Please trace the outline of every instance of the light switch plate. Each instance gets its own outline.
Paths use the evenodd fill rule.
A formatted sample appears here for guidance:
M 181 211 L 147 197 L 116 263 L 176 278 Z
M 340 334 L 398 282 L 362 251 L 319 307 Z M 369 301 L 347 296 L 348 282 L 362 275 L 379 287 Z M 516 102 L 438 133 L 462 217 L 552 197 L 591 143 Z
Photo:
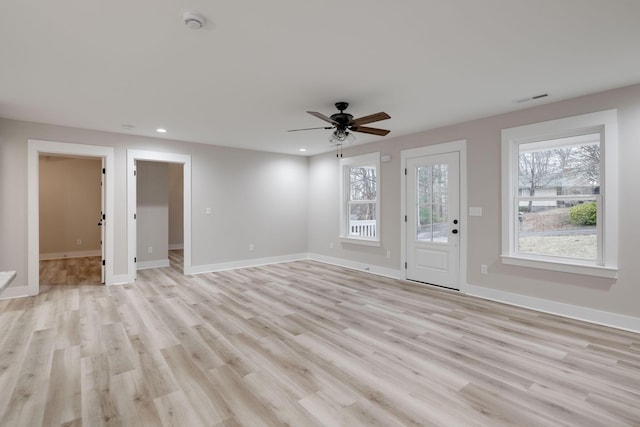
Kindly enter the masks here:
M 482 216 L 482 208 L 480 207 L 469 207 L 469 216 L 475 216 L 479 217 Z

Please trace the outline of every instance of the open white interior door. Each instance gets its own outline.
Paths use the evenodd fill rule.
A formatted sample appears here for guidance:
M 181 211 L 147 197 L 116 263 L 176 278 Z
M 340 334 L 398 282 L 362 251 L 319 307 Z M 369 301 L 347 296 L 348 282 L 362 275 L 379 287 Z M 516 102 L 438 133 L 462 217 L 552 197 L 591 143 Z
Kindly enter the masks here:
M 406 233 L 407 279 L 459 290 L 460 226 L 459 212 L 460 208 L 460 194 L 459 152 L 447 153 L 407 158 L 406 189 L 406 204 L 407 220 Z
M 106 262 L 105 239 L 106 220 L 105 207 L 105 177 L 106 173 L 105 164 L 105 159 L 103 156 L 102 160 L 101 179 L 101 210 L 98 225 L 100 229 L 100 237 L 101 259 L 100 261 L 101 265 L 101 283 L 105 284 L 105 266 Z

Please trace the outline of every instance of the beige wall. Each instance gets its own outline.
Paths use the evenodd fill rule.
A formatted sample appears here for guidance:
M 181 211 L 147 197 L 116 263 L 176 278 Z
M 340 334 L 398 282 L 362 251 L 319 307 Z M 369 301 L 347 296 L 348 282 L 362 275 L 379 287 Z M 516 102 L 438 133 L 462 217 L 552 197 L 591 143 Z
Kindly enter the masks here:
M 144 266 L 145 263 L 164 261 L 168 261 L 169 223 L 169 169 L 167 163 L 144 161 L 137 161 L 137 207 L 136 211 L 137 217 L 136 223 L 137 231 L 137 257 L 138 267 Z
M 468 242 L 466 283 L 494 290 L 636 317 L 640 317 L 640 299 L 638 243 L 640 239 L 640 225 L 637 219 L 640 206 L 638 163 L 640 159 L 640 85 L 605 92 L 397 138 L 386 138 L 378 142 L 354 147 L 344 151 L 345 157 L 379 151 L 383 155 L 390 155 L 392 160 L 381 164 L 381 249 L 338 243 L 339 227 L 337 211 L 339 202 L 338 166 L 334 153 L 312 157 L 310 162 L 309 179 L 309 251 L 317 254 L 399 270 L 405 260 L 400 260 L 401 244 L 401 177 L 400 154 L 402 150 L 460 140 L 468 140 L 468 191 L 467 206 L 483 207 L 483 217 L 461 217 L 461 231 L 467 233 Z M 501 129 L 614 108 L 618 109 L 620 202 L 619 278 L 614 280 L 505 265 L 501 264 Z M 489 265 L 489 275 L 480 275 L 480 264 Z M 391 251 L 391 259 L 385 259 L 386 249 Z M 335 245 L 330 249 L 331 240 Z
M 41 155 L 39 161 L 40 241 L 40 259 L 95 255 L 100 254 L 100 230 L 97 224 L 99 220 L 101 209 L 101 159 L 75 158 Z
M 115 254 L 114 269 L 116 281 L 129 276 L 128 265 L 129 258 L 127 234 L 127 189 L 126 158 L 128 149 L 182 154 L 192 156 L 191 184 L 192 188 L 192 266 L 197 267 L 223 263 L 307 253 L 307 206 L 306 202 L 308 162 L 306 157 L 277 154 L 123 134 L 95 131 L 4 119 L 0 119 L 0 270 L 16 270 L 18 275 L 9 287 L 27 287 L 27 143 L 29 139 L 114 147 L 114 250 Z M 255 251 L 249 251 L 249 243 L 254 245 Z M 211 208 L 211 214 L 204 213 L 207 207 Z

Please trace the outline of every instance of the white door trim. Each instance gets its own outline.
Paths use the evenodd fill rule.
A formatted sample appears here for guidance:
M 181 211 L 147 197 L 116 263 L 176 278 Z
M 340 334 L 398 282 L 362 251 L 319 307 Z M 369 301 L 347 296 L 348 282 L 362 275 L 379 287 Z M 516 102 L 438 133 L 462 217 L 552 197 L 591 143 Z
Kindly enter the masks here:
M 28 295 L 35 295 L 39 294 L 39 154 L 55 154 L 103 158 L 106 170 L 105 209 L 106 213 L 105 228 L 106 237 L 104 242 L 106 255 L 105 264 L 105 285 L 113 284 L 114 270 L 114 208 L 115 180 L 114 167 L 115 163 L 113 147 L 97 146 L 71 143 L 67 143 L 29 139 L 28 144 L 28 181 L 27 198 L 28 208 L 27 229 L 28 235 L 27 242 L 28 252 L 27 269 Z
M 459 284 L 460 292 L 467 292 L 467 240 L 468 232 L 467 209 L 467 144 L 466 140 L 460 140 L 451 142 L 443 143 L 405 150 L 401 150 L 401 220 L 401 266 L 402 274 L 405 279 L 407 271 L 404 266 L 407 259 L 406 248 L 407 243 L 406 238 L 407 225 L 404 219 L 407 214 L 406 185 L 405 169 L 407 168 L 407 159 L 417 157 L 440 154 L 451 152 L 459 152 L 460 158 L 460 212 L 459 225 L 460 235 Z
M 136 225 L 134 217 L 137 205 L 136 193 L 137 189 L 134 173 L 135 169 L 135 163 L 137 160 L 146 161 L 152 161 L 182 164 L 183 168 L 184 185 L 183 189 L 184 209 L 183 231 L 184 247 L 184 275 L 192 275 L 191 246 L 191 156 L 189 155 L 161 152 L 157 152 L 136 150 L 127 150 L 127 208 L 128 262 L 129 282 L 135 280 L 137 271 L 134 259 L 136 252 Z

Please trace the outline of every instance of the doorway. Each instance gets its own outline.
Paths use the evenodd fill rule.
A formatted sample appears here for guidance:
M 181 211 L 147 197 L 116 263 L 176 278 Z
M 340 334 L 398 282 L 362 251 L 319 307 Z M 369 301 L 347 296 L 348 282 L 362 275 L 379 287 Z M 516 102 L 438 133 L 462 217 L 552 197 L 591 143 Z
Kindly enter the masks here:
M 104 257 L 103 249 L 104 233 L 103 221 L 104 211 L 103 159 L 98 157 L 53 155 L 41 153 L 39 157 L 39 256 L 40 284 L 53 285 L 83 285 L 104 283 L 105 276 L 102 261 Z
M 405 218 L 402 236 L 406 279 L 453 289 L 460 291 L 464 276 L 464 251 L 462 242 L 466 243 L 464 223 L 462 215 L 466 208 L 463 188 L 465 184 L 462 162 L 465 158 L 466 142 L 440 144 L 402 152 L 402 161 L 404 169 L 403 192 L 403 206 Z
M 27 245 L 27 283 L 26 295 L 35 295 L 39 294 L 40 278 L 39 266 L 40 252 L 40 169 L 39 165 L 40 155 L 44 154 L 74 157 L 84 157 L 99 158 L 103 163 L 103 189 L 104 193 L 103 226 L 104 234 L 102 240 L 104 279 L 104 284 L 113 284 L 114 270 L 114 228 L 112 219 L 114 215 L 114 149 L 110 147 L 37 140 L 28 140 L 28 178 L 27 199 L 28 207 L 27 230 L 28 234 Z M 100 218 L 95 218 L 96 224 Z
M 183 164 L 138 160 L 135 165 L 136 177 L 136 265 L 137 270 L 172 266 L 177 271 L 183 272 L 184 229 L 184 198 L 183 193 L 184 187 Z
M 138 267 L 138 255 L 142 252 L 149 251 L 149 246 L 141 248 L 138 243 L 138 203 L 137 162 L 141 161 L 180 165 L 182 172 L 182 225 L 183 247 L 181 257 L 173 257 L 175 262 L 182 262 L 182 273 L 186 275 L 191 274 L 192 267 L 191 262 L 191 156 L 179 154 L 133 150 L 127 150 L 127 181 L 128 215 L 129 281 L 135 280 Z M 170 266 L 170 259 L 165 263 Z

